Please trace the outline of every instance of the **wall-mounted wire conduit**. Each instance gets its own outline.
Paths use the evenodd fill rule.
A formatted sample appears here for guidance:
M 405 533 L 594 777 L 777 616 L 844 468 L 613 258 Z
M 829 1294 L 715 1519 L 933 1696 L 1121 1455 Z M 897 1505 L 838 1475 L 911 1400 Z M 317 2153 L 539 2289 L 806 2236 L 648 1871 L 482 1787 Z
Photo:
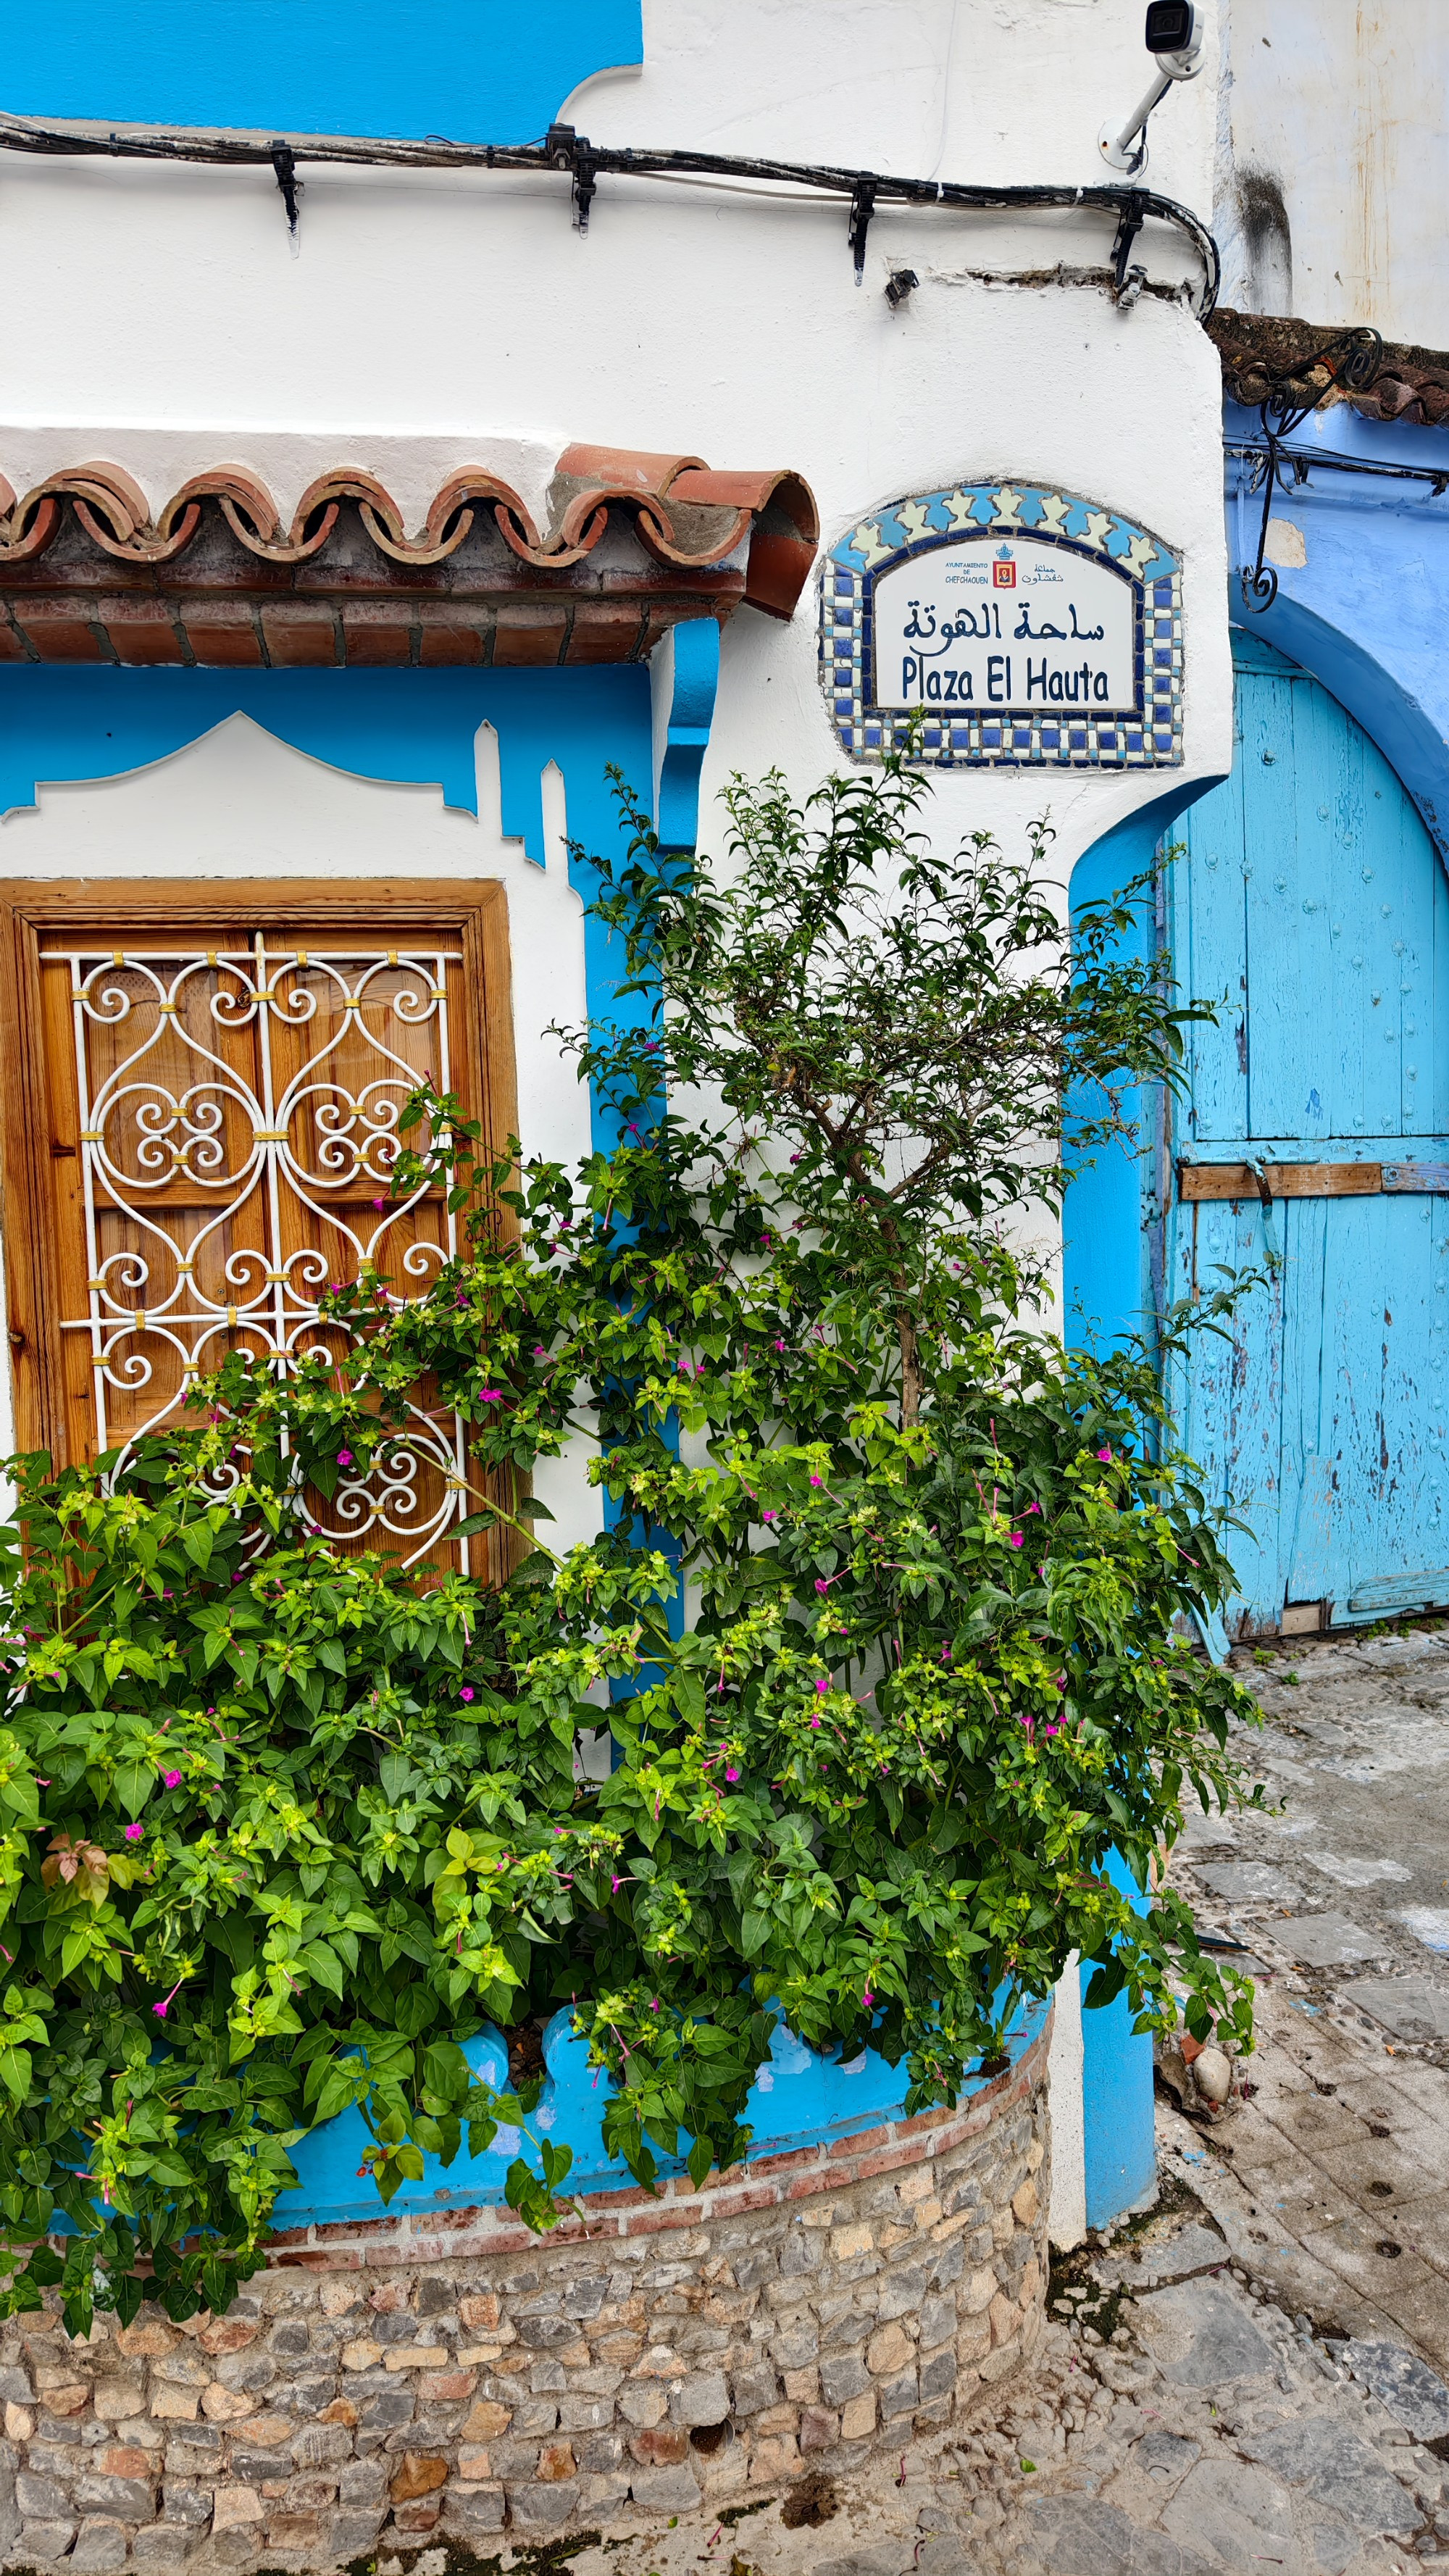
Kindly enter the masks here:
M 1119 295 L 1129 306 L 1134 294 L 1126 282 L 1126 253 L 1146 222 L 1170 225 L 1189 242 L 1203 272 L 1195 310 L 1204 319 L 1216 302 L 1221 268 L 1213 234 L 1188 207 L 1152 191 L 1118 185 L 987 185 L 895 177 L 856 169 L 682 150 L 651 150 L 595 145 L 569 127 L 553 126 L 543 141 L 527 145 L 469 145 L 434 136 L 419 141 L 307 136 L 272 138 L 184 129 L 55 124 L 0 113 L 0 149 L 46 158 L 89 158 L 252 167 L 267 171 L 283 190 L 289 224 L 296 229 L 297 169 L 302 163 L 383 169 L 567 173 L 577 229 L 586 233 L 601 176 L 747 184 L 791 202 L 792 192 L 845 201 L 848 246 L 858 280 L 863 270 L 866 233 L 873 217 L 891 205 L 956 212 L 1009 213 L 1044 210 L 1100 212 L 1116 227 L 1112 253 Z

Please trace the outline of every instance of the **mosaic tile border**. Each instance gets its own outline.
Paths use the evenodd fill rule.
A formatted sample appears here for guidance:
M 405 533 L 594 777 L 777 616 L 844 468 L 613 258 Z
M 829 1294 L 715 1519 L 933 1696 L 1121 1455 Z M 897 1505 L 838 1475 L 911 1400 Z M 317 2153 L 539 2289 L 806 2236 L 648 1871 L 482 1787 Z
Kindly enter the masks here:
M 1180 557 L 1148 531 L 1084 498 L 1054 488 L 997 480 L 905 497 L 860 522 L 824 559 L 820 579 L 820 674 L 828 710 L 840 745 L 856 761 L 875 762 L 908 743 L 912 718 L 874 704 L 871 662 L 871 611 L 875 579 L 906 561 L 948 545 L 1022 535 L 1117 569 L 1133 589 L 1135 713 L 1073 719 L 1035 713 L 1028 719 L 981 712 L 943 719 L 927 713 L 917 757 L 936 767 L 1143 769 L 1181 765 L 1184 661 Z

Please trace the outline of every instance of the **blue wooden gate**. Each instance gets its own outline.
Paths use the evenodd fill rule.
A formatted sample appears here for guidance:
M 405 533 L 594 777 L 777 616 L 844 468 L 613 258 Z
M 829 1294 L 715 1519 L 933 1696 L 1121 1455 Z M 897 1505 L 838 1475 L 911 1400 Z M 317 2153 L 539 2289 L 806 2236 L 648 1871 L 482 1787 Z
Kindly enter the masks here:
M 1241 1306 L 1228 1341 L 1204 1335 L 1173 1386 L 1185 1447 L 1201 1462 L 1212 1498 L 1232 1503 L 1250 1531 L 1229 1541 L 1241 1589 L 1227 1626 L 1241 1634 L 1359 1621 L 1449 1599 L 1449 1532 L 1444 1521 L 1445 1351 L 1449 1304 L 1449 883 L 1423 823 L 1396 775 L 1353 719 L 1317 682 L 1257 638 L 1235 635 L 1236 732 L 1233 776 L 1190 809 L 1174 835 L 1186 850 L 1167 871 L 1168 935 L 1183 990 L 1216 1001 L 1219 1020 L 1192 1033 L 1188 1097 L 1173 1106 L 1160 1181 L 1165 1212 L 1164 1284 L 1170 1298 L 1212 1289 L 1225 1272 L 1267 1267 L 1273 1277 Z

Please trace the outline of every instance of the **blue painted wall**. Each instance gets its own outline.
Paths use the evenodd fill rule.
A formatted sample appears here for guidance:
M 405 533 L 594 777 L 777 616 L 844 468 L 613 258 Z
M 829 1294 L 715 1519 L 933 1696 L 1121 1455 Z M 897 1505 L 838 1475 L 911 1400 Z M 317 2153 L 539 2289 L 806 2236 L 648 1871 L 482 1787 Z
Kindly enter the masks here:
M 753 2133 L 748 2160 L 805 2149 L 902 2118 L 909 2077 L 904 2061 L 894 2069 L 874 2050 L 843 2063 L 838 2049 L 822 2055 L 810 2050 L 777 2019 L 770 2060 L 759 2072 L 741 2115 Z M 629 2170 L 603 2153 L 601 2123 L 612 2080 L 588 2066 L 588 2047 L 572 2031 L 572 2009 L 554 2015 L 543 2035 L 546 2084 L 528 2128 L 572 2149 L 574 2163 L 565 2188 L 584 2195 L 634 2188 Z M 355 2109 L 310 2132 L 293 2153 L 299 2185 L 279 2197 L 273 2224 L 280 2228 L 375 2218 L 382 2213 L 374 2186 L 357 2175 L 369 2134 Z M 519 2153 L 536 2173 L 541 2163 L 534 2144 L 512 2128 L 500 2129 L 492 2147 L 475 2158 L 462 2151 L 450 2168 L 429 2153 L 422 2179 L 404 2182 L 390 2206 L 391 2213 L 427 2215 L 446 2207 L 488 2206 L 502 2202 L 508 2166 Z M 503 2090 L 508 2086 L 507 2051 L 497 2031 L 488 2026 L 463 2047 L 477 2076 Z M 1014 2066 L 1041 2034 L 1049 2006 L 1038 2001 L 1020 2005 L 1006 2047 Z M 658 2153 L 660 2176 L 683 2176 L 683 2160 Z M 962 2087 L 963 2104 L 984 2089 L 984 2079 L 972 2076 Z
M 1102 1354 L 1138 1337 L 1151 1341 L 1154 1326 L 1153 1249 L 1161 1214 L 1155 1186 L 1153 1127 L 1157 1105 L 1141 1091 L 1126 1094 L 1123 1108 L 1139 1129 L 1135 1143 L 1104 1146 L 1068 1191 L 1064 1212 L 1063 1335 L 1069 1348 Z M 1145 2196 L 1156 2172 L 1152 2039 L 1132 2033 L 1132 2015 L 1124 1994 L 1108 2006 L 1083 2011 L 1083 2103 L 1087 2225 L 1100 2228 Z M 1085 906 L 1113 895 L 1152 867 L 1156 850 L 1185 808 L 1217 782 L 1207 779 L 1175 787 L 1102 837 L 1078 862 L 1069 887 L 1074 922 Z M 1150 906 L 1119 945 L 1122 956 L 1150 956 L 1154 933 Z M 1114 1854 L 1107 1869 L 1114 1884 L 1128 1892 L 1134 1884 Z M 1068 1133 L 1073 1105 L 1081 1116 L 1093 1107 L 1089 1096 L 1068 1103 Z M 1084 1997 L 1093 1969 L 1082 1967 Z
M 570 91 L 598 70 L 642 63 L 642 0 L 401 0 L 200 0 L 137 0 L 127 9 L 106 0 L 49 0 L 45 7 L 18 11 L 6 21 L 3 105 L 11 114 L 116 123 L 207 126 L 275 133 L 447 138 L 467 142 L 522 143 L 542 138 Z
M 1156 2171 L 1153 2061 L 1151 2036 L 1132 2033 L 1133 2014 L 1124 1991 L 1108 2006 L 1083 2011 L 1083 2091 L 1086 2218 L 1089 2228 L 1104 2227 L 1151 2191 Z M 1138 1912 L 1146 1911 L 1147 1901 L 1116 1854 L 1109 1859 L 1107 1873 L 1113 1884 L 1133 1899 Z M 1080 1971 L 1084 2000 L 1094 1969 L 1085 1963 Z

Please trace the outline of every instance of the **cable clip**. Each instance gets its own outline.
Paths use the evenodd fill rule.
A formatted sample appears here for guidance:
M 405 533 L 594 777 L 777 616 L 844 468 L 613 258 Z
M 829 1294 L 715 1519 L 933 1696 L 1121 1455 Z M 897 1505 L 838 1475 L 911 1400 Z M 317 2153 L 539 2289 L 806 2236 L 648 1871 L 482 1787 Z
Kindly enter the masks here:
M 289 232 L 294 245 L 298 243 L 299 233 L 300 198 L 304 192 L 303 184 L 297 179 L 295 155 L 292 145 L 279 138 L 271 144 L 271 158 L 277 185 L 283 197 Z
M 868 229 L 875 209 L 877 181 L 873 175 L 861 174 L 855 182 L 851 198 L 848 240 L 854 263 L 854 279 L 857 286 L 862 285 Z
M 545 147 L 551 166 L 572 171 L 576 230 L 582 235 L 587 234 L 591 202 L 596 194 L 598 163 L 588 139 L 577 134 L 572 125 L 554 124 L 548 128 Z

